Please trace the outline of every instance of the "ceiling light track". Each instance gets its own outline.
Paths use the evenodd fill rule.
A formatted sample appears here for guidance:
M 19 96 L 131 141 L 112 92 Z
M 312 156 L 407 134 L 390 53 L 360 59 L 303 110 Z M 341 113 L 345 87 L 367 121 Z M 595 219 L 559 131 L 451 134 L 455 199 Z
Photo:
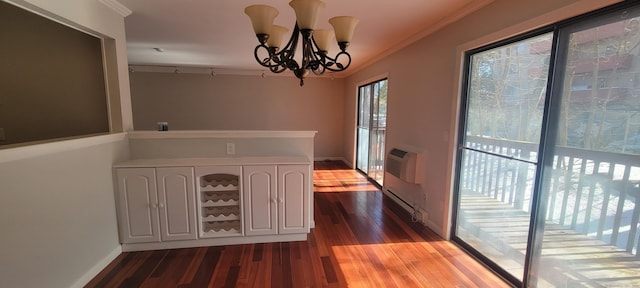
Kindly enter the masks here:
M 131 64 L 127 67 L 130 73 L 145 72 L 179 74 L 201 74 L 208 75 L 211 77 L 217 77 L 221 75 L 231 75 L 254 76 L 262 76 L 264 79 L 264 70 L 253 70 L 231 69 L 218 67 L 206 66 L 170 65 L 137 64 Z

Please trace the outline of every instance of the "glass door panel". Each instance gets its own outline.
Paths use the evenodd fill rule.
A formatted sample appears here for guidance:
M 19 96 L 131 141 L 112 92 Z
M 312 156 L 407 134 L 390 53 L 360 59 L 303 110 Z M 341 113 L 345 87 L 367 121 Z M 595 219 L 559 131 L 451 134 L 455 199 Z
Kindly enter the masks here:
M 640 9 L 636 8 L 613 13 L 570 26 L 560 33 L 560 48 L 564 61 L 557 73 L 562 77 L 556 89 L 559 106 L 551 121 L 558 124 L 548 144 L 552 152 L 547 161 L 540 212 L 539 244 L 532 264 L 530 286 L 545 287 L 640 287 L 639 227 L 640 209 L 640 81 Z
M 456 236 L 464 241 L 504 270 L 521 281 L 524 274 L 524 265 L 530 220 L 532 187 L 535 175 L 536 165 L 530 163 L 522 162 L 471 150 L 464 150 L 463 155 L 464 168 L 461 172 L 460 181 L 463 185 L 460 190 Z M 518 186 L 519 180 L 529 184 Z
M 461 140 L 458 167 L 454 241 L 461 242 L 480 257 L 484 258 L 514 282 L 523 282 L 526 250 L 528 241 L 532 202 L 542 128 L 552 34 L 548 33 L 471 54 L 466 101 L 466 114 L 463 120 L 464 140 Z
M 357 151 L 356 168 L 366 174 L 369 168 L 369 159 L 370 121 L 371 115 L 370 111 L 371 103 L 371 88 L 368 86 L 363 86 L 359 88 L 358 103 L 358 136 L 356 149 Z
M 359 88 L 358 129 L 358 136 L 356 168 L 367 174 L 368 177 L 381 185 L 383 185 L 385 149 L 387 97 L 387 80 L 385 79 L 363 86 Z

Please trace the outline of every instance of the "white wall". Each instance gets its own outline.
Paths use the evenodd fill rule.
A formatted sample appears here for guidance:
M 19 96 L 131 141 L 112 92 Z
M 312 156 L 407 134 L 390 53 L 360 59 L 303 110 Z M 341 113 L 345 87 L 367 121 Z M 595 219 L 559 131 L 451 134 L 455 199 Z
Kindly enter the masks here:
M 125 136 L 66 150 L 63 146 L 73 142 L 80 142 L 86 139 L 65 141 L 69 143 L 45 144 L 16 149 L 23 150 L 19 154 L 33 154 L 27 150 L 48 148 L 35 146 L 61 146 L 63 151 L 47 152 L 12 161 L 0 161 L 0 229 L 2 233 L 0 240 L 0 287 L 72 287 L 74 283 L 82 285 L 101 270 L 90 272 L 93 268 L 100 269 L 120 252 L 117 229 L 111 167 L 114 162 L 126 160 L 128 152 Z M 13 158 L 14 152 L 0 151 L 3 159 Z
M 389 73 L 388 87 L 387 150 L 397 146 L 408 145 L 424 152 L 418 164 L 419 170 L 417 177 L 421 185 L 408 185 L 387 174 L 385 180 L 385 187 L 393 187 L 394 191 L 418 203 L 430 216 L 428 224 L 432 229 L 443 236 L 448 236 L 452 173 L 456 141 L 456 125 L 459 94 L 457 90 L 460 70 L 460 47 L 481 38 L 490 42 L 498 40 L 498 33 L 502 37 L 507 37 L 509 33 L 520 33 L 539 25 L 556 21 L 581 13 L 580 9 L 566 8 L 570 4 L 581 1 L 567 0 L 548 1 L 530 0 L 513 1 L 509 0 L 497 0 L 491 4 L 440 30 L 402 49 L 347 78 L 345 89 L 345 129 L 343 149 L 345 158 L 354 161 L 354 152 L 357 85 L 373 76 Z M 543 20 L 522 24 L 547 13 L 555 13 L 564 6 L 566 11 Z M 587 5 L 592 10 L 614 1 L 599 1 L 589 0 Z M 507 34 L 504 29 L 512 29 Z
M 295 130 L 318 131 L 315 138 L 315 157 L 321 159 L 342 156 L 343 114 L 343 103 L 344 79 L 331 79 L 310 76 L 301 88 L 297 79 L 292 77 L 273 76 L 269 74 L 264 78 L 259 76 L 225 75 L 194 74 L 182 73 L 135 72 L 130 74 L 135 130 L 156 130 L 156 123 L 160 121 L 169 121 L 169 130 Z
M 0 150 L 0 246 L 0 287 L 78 287 L 83 285 L 119 253 L 120 247 L 118 239 L 111 168 L 113 163 L 128 158 L 128 145 L 123 134 L 113 134 Z M 75 0 L 53 1 L 47 0 L 9 1 L 82 30 L 93 32 L 108 39 L 110 50 L 117 57 L 108 65 L 115 69 L 108 72 L 110 93 L 119 98 L 109 102 L 117 104 L 117 119 L 111 119 L 119 126 L 119 130 L 131 130 L 132 126 L 123 17 L 97 1 Z

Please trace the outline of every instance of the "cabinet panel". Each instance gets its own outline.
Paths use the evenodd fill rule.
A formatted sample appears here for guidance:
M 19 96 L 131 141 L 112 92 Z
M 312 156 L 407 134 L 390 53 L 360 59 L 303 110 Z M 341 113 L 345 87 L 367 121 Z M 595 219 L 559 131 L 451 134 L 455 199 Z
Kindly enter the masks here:
M 172 167 L 168 168 L 157 168 L 156 172 L 157 176 L 158 197 L 159 201 L 158 208 L 160 219 L 161 237 L 163 241 L 170 240 L 184 240 L 197 238 L 196 226 L 195 203 L 194 176 L 193 168 L 189 167 Z
M 244 197 L 245 201 L 244 204 L 246 235 L 266 235 L 277 234 L 277 208 L 276 169 L 276 165 L 266 165 L 262 166 L 244 166 L 243 170 Z
M 125 169 L 117 169 L 116 174 L 118 189 L 117 197 L 118 201 L 120 229 L 121 240 L 125 243 L 152 242 L 156 242 L 160 241 L 160 237 L 157 212 L 153 206 L 158 202 L 156 190 L 156 183 L 155 170 L 152 168 L 129 168 Z
M 309 233 L 309 213 L 310 165 L 278 165 L 278 198 L 280 203 L 278 216 L 279 220 L 279 234 L 305 233 Z

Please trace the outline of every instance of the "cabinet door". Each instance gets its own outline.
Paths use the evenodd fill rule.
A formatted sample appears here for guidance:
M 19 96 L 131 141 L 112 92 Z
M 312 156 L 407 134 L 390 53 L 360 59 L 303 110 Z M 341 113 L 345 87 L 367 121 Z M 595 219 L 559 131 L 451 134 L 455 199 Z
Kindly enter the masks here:
M 196 226 L 194 176 L 194 172 L 192 167 L 171 167 L 167 168 L 156 168 L 158 195 L 158 211 L 160 219 L 160 225 L 161 237 L 163 241 L 172 240 L 185 240 L 197 238 Z
M 244 200 L 243 206 L 245 218 L 245 231 L 246 235 L 264 235 L 277 234 L 277 203 L 276 176 L 276 165 L 258 165 L 256 166 L 243 166 L 243 178 Z
M 155 242 L 160 241 L 159 227 L 158 222 L 158 214 L 156 208 L 158 201 L 157 196 L 155 170 L 154 168 L 120 168 L 116 170 L 117 185 L 118 187 L 117 196 L 120 234 L 122 243 Z
M 310 165 L 278 165 L 278 204 L 279 234 L 310 233 L 309 217 L 310 189 Z

